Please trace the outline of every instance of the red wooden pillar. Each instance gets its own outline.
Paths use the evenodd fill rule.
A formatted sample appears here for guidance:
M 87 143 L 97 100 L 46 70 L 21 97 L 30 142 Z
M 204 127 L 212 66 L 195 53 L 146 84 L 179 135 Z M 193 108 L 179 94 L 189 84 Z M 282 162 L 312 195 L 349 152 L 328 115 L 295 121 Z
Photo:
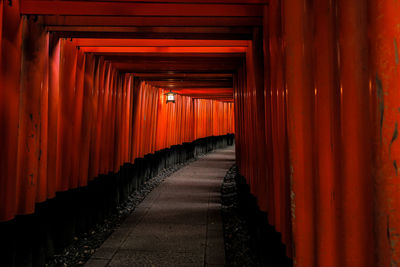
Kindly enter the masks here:
M 115 136 L 114 138 L 115 142 L 114 149 L 114 161 L 113 166 L 114 164 L 113 172 L 117 172 L 122 164 L 123 155 L 123 147 L 122 147 L 125 142 L 123 135 L 124 128 L 123 121 L 123 111 L 126 107 L 125 106 L 124 98 L 125 88 L 124 79 L 124 75 L 120 75 L 117 82 L 116 99 L 116 115 L 114 123 L 116 126 Z
M 89 169 L 89 178 L 90 180 L 94 178 L 98 175 L 99 165 L 99 146 L 101 118 L 100 114 L 101 112 L 101 105 L 100 101 L 102 94 L 102 89 L 101 78 L 104 71 L 104 66 L 102 57 L 99 59 L 95 60 L 95 73 L 94 78 L 92 95 L 93 111 L 93 120 L 91 128 L 91 140 Z
M 95 94 L 94 90 L 95 64 L 94 56 L 86 53 L 85 58 L 85 67 L 83 85 L 83 102 L 81 132 L 82 132 L 80 141 L 81 155 L 81 161 L 79 165 L 79 186 L 86 186 L 90 178 L 89 174 L 90 158 L 90 145 L 93 140 L 92 138 L 91 140 L 93 124 L 95 120 L 94 101 Z
M 125 142 L 126 142 L 124 154 L 125 156 L 125 162 L 131 162 L 131 157 L 130 150 L 132 139 L 131 129 L 132 121 L 132 106 L 131 102 L 132 96 L 132 89 L 133 77 L 129 74 L 125 74 L 126 88 L 126 107 L 124 113 L 125 111 L 126 118 L 124 121 L 125 125 L 126 123 L 125 136 Z
M 17 165 L 18 129 L 19 107 L 20 88 L 19 83 L 20 79 L 22 31 L 22 25 L 19 10 L 19 2 L 15 1 L 14 5 L 10 6 L 4 2 L 2 4 L 2 15 L 0 49 L 1 54 L 0 61 L 0 156 L 0 221 L 12 219 L 16 211 L 16 180 L 9 177 L 16 177 Z
M 337 235 L 341 250 L 337 257 L 339 266 L 366 267 L 374 265 L 373 212 L 372 168 L 373 164 L 372 159 L 371 143 L 372 137 L 369 125 L 369 116 L 368 63 L 367 22 L 367 3 L 363 0 L 348 1 L 344 0 L 338 0 L 339 40 L 340 91 L 341 95 L 341 140 L 342 144 L 341 151 L 341 173 L 337 176 L 338 182 L 335 196 L 338 200 L 339 217 Z
M 47 197 L 50 198 L 54 197 L 57 190 L 58 178 L 57 167 L 59 158 L 57 157 L 58 137 L 58 125 L 59 103 L 60 99 L 59 90 L 59 75 L 61 42 L 58 38 L 56 39 L 54 35 L 50 34 L 49 39 L 49 90 L 48 99 L 49 103 L 48 108 L 48 134 L 47 173 L 48 180 L 47 182 L 48 188 Z
M 291 234 L 290 201 L 290 186 L 288 162 L 286 110 L 285 66 L 284 61 L 284 54 L 285 52 L 282 39 L 283 35 L 282 30 L 282 22 L 283 18 L 282 13 L 282 1 L 271 1 L 264 15 L 264 27 L 269 29 L 264 30 L 265 38 L 265 66 L 266 70 L 265 75 L 265 79 L 270 81 L 265 87 L 265 91 L 266 103 L 270 102 L 271 104 L 265 106 L 266 110 L 266 117 L 269 112 L 272 119 L 274 119 L 275 130 L 273 132 L 271 121 L 266 134 L 271 148 L 266 149 L 274 153 L 268 156 L 272 158 L 273 164 L 271 167 L 273 172 L 273 179 L 275 182 L 276 193 L 274 202 L 278 209 L 276 229 L 282 233 L 282 240 L 287 246 L 287 253 L 291 258 Z
M 399 177 L 400 147 L 398 136 L 400 117 L 399 107 L 400 101 L 400 2 L 386 0 L 376 1 L 368 0 L 369 14 L 370 58 L 371 67 L 369 80 L 370 88 L 367 95 L 377 104 L 371 111 L 372 118 L 376 120 L 376 140 L 377 168 L 374 182 L 375 202 L 375 249 L 377 257 L 375 266 L 395 266 L 400 264 L 400 181 Z
M 46 34 L 33 20 L 23 17 L 23 34 L 21 66 L 21 79 L 15 81 L 20 83 L 20 97 L 18 139 L 17 173 L 16 181 L 18 213 L 25 214 L 29 214 L 34 212 L 38 183 L 42 186 L 46 187 L 43 180 L 39 182 L 39 160 L 41 156 L 40 151 L 41 104 L 46 107 L 47 102 L 41 103 L 42 89 L 46 89 L 45 81 L 46 75 L 46 61 L 47 57 Z M 47 140 L 42 141 L 47 142 Z
M 39 162 L 38 185 L 38 190 L 36 196 L 36 202 L 42 202 L 47 200 L 48 192 L 48 183 L 49 179 L 48 174 L 48 146 L 49 140 L 48 136 L 49 112 L 49 42 L 50 34 L 45 32 L 45 36 L 46 37 L 42 36 L 43 39 L 40 45 L 44 45 L 41 56 L 43 59 L 42 71 L 43 73 L 43 79 L 41 83 L 40 110 L 40 141 Z
M 104 74 L 103 86 L 104 92 L 103 90 L 103 95 L 101 101 L 103 104 L 103 108 L 101 128 L 101 141 L 99 145 L 100 147 L 100 169 L 99 174 L 107 174 L 108 172 L 110 158 L 110 154 L 108 153 L 109 149 L 110 133 L 109 120 L 109 116 L 111 108 L 111 91 L 110 86 L 112 78 L 112 72 L 110 64 L 107 60 L 104 64 L 106 70 Z
M 253 37 L 249 47 L 248 47 L 246 59 L 247 85 L 247 89 L 249 93 L 252 113 L 252 118 L 248 121 L 252 123 L 252 140 L 251 155 L 252 159 L 251 163 L 253 172 L 252 175 L 255 180 L 254 187 L 254 192 L 257 198 L 260 209 L 267 212 L 267 203 L 263 197 L 267 195 L 267 180 L 270 179 L 272 171 L 267 166 L 273 165 L 269 162 L 265 162 L 266 145 L 265 130 L 265 121 L 264 92 L 264 73 L 263 50 L 263 34 L 260 28 L 253 28 Z M 269 216 L 273 216 L 273 210 L 270 210 Z
M 73 121 L 72 138 L 73 149 L 72 160 L 72 183 L 69 188 L 75 188 L 84 183 L 85 182 L 80 180 L 80 164 L 83 164 L 83 150 L 81 145 L 83 113 L 84 93 L 85 64 L 86 57 L 82 51 L 78 51 L 77 55 L 76 68 L 76 73 L 70 73 L 76 76 L 75 81 L 75 87 L 69 89 L 74 91 L 73 105 L 74 107 Z
M 276 24 L 276 18 L 281 15 L 276 13 L 275 5 L 276 7 L 279 1 L 275 1 L 269 6 L 264 8 L 264 18 L 263 22 L 264 30 L 264 77 L 265 83 L 264 87 L 265 109 L 265 123 L 266 153 L 267 177 L 267 181 L 266 181 L 268 190 L 264 197 L 268 200 L 269 222 L 275 226 L 277 231 L 281 231 L 281 205 L 280 196 L 281 198 L 280 186 L 281 179 L 279 161 L 279 135 L 277 121 L 278 115 L 277 104 L 278 78 L 279 72 L 284 70 L 279 68 L 278 62 L 279 58 L 279 52 L 277 32 L 279 25 Z
M 58 119 L 57 158 L 57 174 L 58 178 L 57 191 L 63 191 L 68 190 L 73 182 L 72 169 L 73 142 L 73 122 L 75 109 L 74 104 L 74 94 L 76 67 L 77 54 L 75 46 L 68 40 L 64 39 L 61 41 L 59 77 L 59 91 L 60 95 Z
M 294 247 L 294 260 L 295 266 L 315 266 L 315 231 L 316 227 L 315 220 L 315 203 L 314 156 L 313 152 L 314 134 L 314 91 L 312 67 L 312 33 L 311 29 L 313 28 L 311 2 L 304 0 L 286 0 L 284 6 L 284 15 L 286 54 L 286 82 L 288 94 L 288 122 L 291 180 L 291 201 L 292 223 Z
M 339 134 L 339 121 L 340 103 L 337 60 L 336 55 L 336 26 L 335 22 L 336 10 L 335 2 L 329 1 L 316 1 L 314 4 L 314 19 L 315 23 L 314 40 L 314 59 L 315 109 L 315 134 L 316 172 L 317 177 L 315 187 L 317 213 L 316 216 L 316 266 L 338 266 L 338 260 L 340 256 L 337 253 L 341 246 L 337 240 L 338 233 L 336 217 L 337 199 L 335 196 L 336 192 L 335 181 L 340 176 L 339 169 L 339 155 L 340 151 Z
M 115 158 L 114 147 L 118 144 L 115 140 L 115 133 L 117 129 L 118 125 L 115 124 L 116 112 L 116 92 L 118 88 L 118 74 L 110 63 L 111 74 L 112 72 L 112 78 L 110 82 L 110 89 L 109 98 L 110 104 L 108 116 L 108 121 L 106 126 L 108 130 L 109 134 L 108 138 L 107 143 L 108 148 L 106 153 L 108 154 L 109 160 L 108 158 L 106 173 L 114 171 L 114 156 Z

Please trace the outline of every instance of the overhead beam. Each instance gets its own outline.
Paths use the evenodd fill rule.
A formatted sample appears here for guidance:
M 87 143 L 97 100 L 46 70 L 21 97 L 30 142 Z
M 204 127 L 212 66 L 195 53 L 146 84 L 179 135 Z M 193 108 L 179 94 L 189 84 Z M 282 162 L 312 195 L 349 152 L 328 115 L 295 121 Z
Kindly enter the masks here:
M 204 82 L 228 82 L 232 83 L 232 78 L 229 79 L 225 78 L 219 79 L 221 78 L 209 78 L 205 79 L 197 78 L 164 78 L 154 77 L 151 77 L 147 78 L 140 78 L 141 80 L 157 82 L 172 82 L 176 83 L 183 82 L 190 82 L 194 83 L 199 82 L 199 83 Z
M 218 27 L 257 26 L 262 26 L 262 17 L 168 17 L 168 20 L 164 17 L 131 17 L 127 16 L 123 17 L 119 16 L 59 16 L 49 15 L 44 17 L 44 24 L 50 26 L 129 26 L 134 27 L 136 26 L 141 27 L 145 26 L 156 27 L 164 26 L 195 27 L 204 26 L 211 27 L 220 26 Z
M 119 32 L 142 33 L 153 33 L 166 34 L 179 33 L 183 34 L 194 33 L 200 34 L 204 33 L 211 34 L 213 33 L 218 34 L 251 34 L 253 30 L 248 27 L 182 27 L 184 26 L 176 27 L 144 27 L 126 26 L 122 27 L 108 26 L 85 26 L 47 26 L 46 29 L 48 31 L 60 32 L 65 31 L 88 32 Z
M 178 81 L 180 82 L 174 81 L 147 81 L 148 83 L 153 85 L 153 86 L 165 88 L 182 88 L 186 89 L 195 88 L 224 88 L 231 87 L 233 86 L 232 81 L 194 81 L 196 82 L 188 81 Z
M 167 46 L 180 47 L 248 47 L 251 42 L 246 40 L 187 40 L 165 39 L 114 39 L 106 38 L 108 39 L 100 38 L 74 38 L 73 41 L 77 46 L 84 47 L 143 47 L 147 46 L 154 47 L 163 47 Z
M 146 57 L 117 56 L 113 55 L 107 56 L 103 56 L 105 60 L 111 61 L 116 68 L 124 72 L 135 73 L 164 72 L 173 72 L 196 73 L 208 73 L 212 72 L 225 73 L 232 73 L 243 64 L 243 58 L 239 57 L 227 57 L 223 58 L 214 56 L 209 54 L 207 57 L 194 57 L 192 56 L 184 57 L 184 53 L 179 54 L 173 54 L 179 57 L 166 57 L 162 56 Z M 231 53 L 226 55 L 232 55 Z M 217 55 L 221 54 L 214 54 Z
M 171 39 L 204 40 L 251 40 L 253 31 L 253 28 L 247 27 L 186 27 L 182 26 L 176 27 L 142 27 L 126 26 L 122 27 L 102 26 L 81 26 L 47 26 L 45 30 L 56 34 L 60 37 L 73 38 L 118 39 Z
M 146 56 L 141 56 L 138 53 L 133 56 L 129 54 L 116 54 L 112 54 L 104 56 L 105 60 L 121 63 L 129 63 L 136 64 L 139 62 L 145 63 L 164 64 L 185 63 L 190 63 L 194 65 L 198 65 L 206 63 L 213 64 L 222 64 L 226 63 L 231 64 L 235 63 L 239 64 L 244 61 L 243 55 L 239 54 L 226 53 L 230 56 L 222 57 L 223 53 L 213 54 L 209 54 L 199 53 L 200 57 L 192 56 L 197 54 L 193 53 L 173 53 L 169 54 L 153 53 L 146 53 Z M 233 55 L 238 55 L 235 57 L 231 56 Z M 166 56 L 171 54 L 171 57 Z M 230 72 L 224 72 L 229 74 Z
M 85 52 L 100 53 L 246 53 L 248 47 L 82 47 L 81 49 Z
M 225 60 L 236 61 L 244 58 L 244 55 L 241 53 L 211 53 L 213 54 L 205 53 L 119 53 L 113 52 L 115 53 L 95 53 L 101 55 L 106 59 L 104 60 L 123 62 L 131 62 L 141 60 L 152 61 L 150 60 L 164 61 L 162 62 L 168 61 L 172 61 L 178 59 L 181 61 L 186 60 L 200 60 L 199 58 L 206 60 L 210 59 L 214 61 L 216 60 L 221 62 Z
M 236 70 L 239 66 L 239 64 L 235 64 L 235 62 L 219 62 L 217 59 L 214 63 L 210 62 L 200 62 L 195 65 L 189 62 L 164 62 L 163 64 L 148 62 L 138 62 L 134 63 L 122 62 L 113 62 L 113 66 L 114 66 L 119 70 L 123 72 L 129 73 L 142 72 L 157 72 L 162 71 L 197 72 L 195 73 L 202 72 L 209 73 L 210 71 L 227 72 L 232 72 Z
M 209 99 L 222 101 L 229 102 L 233 102 L 233 96 L 232 98 L 230 97 L 219 97 L 215 96 L 211 97 L 204 96 L 200 96 L 184 95 L 183 93 L 183 96 L 188 96 L 194 99 Z
M 208 78 L 231 78 L 234 76 L 230 73 L 180 73 L 172 72 L 168 73 L 163 72 L 165 73 L 134 73 L 134 76 L 140 78 L 146 79 L 147 78 L 157 78 L 161 79 L 166 78 L 172 78 L 185 79 L 190 78 L 188 79 L 195 78 L 193 79 Z
M 222 92 L 233 92 L 233 87 L 228 87 L 222 88 L 224 87 L 219 88 L 215 88 L 211 87 L 207 88 L 200 88 L 192 87 L 194 88 L 189 88 L 173 89 L 180 92 L 184 91 L 191 92 L 196 92 L 200 91 L 207 92 L 205 91 Z
M 257 5 L 247 4 L 198 4 L 176 3 L 144 3 L 122 2 L 81 1 L 56 1 L 34 0 L 21 0 L 21 14 L 52 15 L 63 15 L 106 16 L 161 16 L 184 17 L 233 17 L 263 17 L 263 9 Z
M 239 33 L 235 32 L 229 33 L 209 33 L 205 32 L 201 33 L 168 32 L 132 32 L 127 28 L 126 31 L 112 31 L 112 29 L 108 29 L 104 31 L 101 29 L 83 29 L 82 27 L 81 31 L 69 31 L 68 29 L 64 31 L 58 31 L 54 28 L 51 32 L 57 35 L 57 37 L 62 38 L 105 38 L 138 39 L 181 39 L 204 40 L 252 40 L 252 33 Z
M 196 1 L 190 0 L 142 0 L 96 0 L 99 2 L 130 2 L 134 3 L 135 2 L 139 2 L 144 3 L 142 2 L 153 3 L 184 3 L 199 4 L 203 3 L 212 4 L 268 4 L 268 0 L 198 0 Z
M 233 97 L 233 88 L 194 88 L 188 89 L 182 88 L 184 89 L 173 89 L 173 91 L 178 93 L 180 94 L 203 95 L 221 95 Z

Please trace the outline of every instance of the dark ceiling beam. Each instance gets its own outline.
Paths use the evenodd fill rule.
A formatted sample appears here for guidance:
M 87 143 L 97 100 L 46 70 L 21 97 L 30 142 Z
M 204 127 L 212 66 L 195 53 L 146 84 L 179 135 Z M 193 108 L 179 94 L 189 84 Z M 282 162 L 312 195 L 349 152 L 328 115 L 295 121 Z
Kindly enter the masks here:
M 78 31 L 105 32 L 120 32 L 143 33 L 209 33 L 224 34 L 235 33 L 248 34 L 252 33 L 252 28 L 246 27 L 181 27 L 138 27 L 128 26 L 124 27 L 96 26 L 48 26 L 45 28 L 49 31 L 55 31 L 59 32 L 66 31 L 73 31 L 80 32 Z
M 170 73 L 134 73 L 134 76 L 140 78 L 147 79 L 145 78 L 156 79 L 172 78 L 181 79 L 202 79 L 213 78 L 232 78 L 233 75 L 230 73 L 176 73 L 172 72 Z
M 251 27 L 182 27 L 137 27 L 131 26 L 121 27 L 99 26 L 87 26 L 47 26 L 46 30 L 55 34 L 59 37 L 72 38 L 86 38 L 107 39 L 111 38 L 116 39 L 162 39 L 213 40 L 252 40 L 253 28 Z
M 177 26 L 181 27 L 184 26 L 199 27 L 204 26 L 211 27 L 215 26 L 222 27 L 253 26 L 262 26 L 262 17 L 168 17 L 168 20 L 164 17 L 133 17 L 125 16 L 127 17 L 115 16 L 62 16 L 58 15 L 56 16 L 50 15 L 48 16 L 44 16 L 44 24 L 50 26 L 128 26 L 132 27 L 139 26 L 148 26 L 152 27 L 169 26 Z
M 81 47 L 82 51 L 86 52 L 97 53 L 183 53 L 181 54 L 188 53 L 205 53 L 209 54 L 218 53 L 246 53 L 248 47 Z
M 152 47 L 163 47 L 167 46 L 178 47 L 248 47 L 252 42 L 245 40 L 187 40 L 165 39 L 121 39 L 87 38 L 75 38 L 72 40 L 78 47 L 143 47 L 147 46 Z
M 184 96 L 188 96 L 194 99 L 210 99 L 222 101 L 226 101 L 231 102 L 233 101 L 233 97 L 229 97 L 221 96 L 220 97 L 216 96 L 206 96 L 208 95 L 201 96 L 197 96 L 189 95 L 181 94 Z
M 252 40 L 252 33 L 234 33 L 236 32 L 228 33 L 175 33 L 139 32 L 131 32 L 127 31 L 123 32 L 101 31 L 100 29 L 91 31 L 87 30 L 81 31 L 54 31 L 50 31 L 60 38 L 112 38 L 135 39 L 181 39 L 204 40 Z
M 193 98 L 206 98 L 204 99 L 211 98 L 220 98 L 229 99 L 233 99 L 233 94 L 231 95 L 205 95 L 207 94 L 202 95 L 188 94 L 183 94 L 185 93 L 179 95 L 191 96 Z M 174 91 L 173 89 L 172 91 Z
M 110 55 L 104 56 L 104 59 L 113 63 L 116 68 L 123 72 L 136 73 L 151 73 L 158 72 L 169 73 L 173 72 L 186 73 L 233 73 L 243 64 L 244 60 L 243 56 L 237 57 L 230 56 L 222 57 L 220 56 L 221 54 L 197 56 L 191 56 L 184 54 L 174 54 L 174 57 L 167 57 L 162 55 L 154 56 L 134 56 Z
M 223 72 L 223 73 L 236 71 L 242 63 L 235 61 L 221 61 L 217 59 L 213 61 L 208 60 L 208 61 L 194 63 L 185 61 L 174 61 L 176 62 L 168 61 L 164 61 L 159 63 L 152 61 L 148 61 L 146 62 L 140 61 L 132 63 L 128 62 L 112 62 L 115 67 L 119 70 L 123 72 L 135 73 L 138 72 L 165 72 L 169 71 L 176 72 L 197 73 L 201 72 L 205 73 L 214 72 Z
M 211 4 L 268 4 L 268 0 L 194 0 L 196 1 L 190 0 L 140 0 L 95 0 L 98 2 L 128 2 L 133 3 L 137 2 L 142 3 L 144 2 L 149 3 L 180 3 L 199 4 L 206 4 L 204 3 Z
M 232 87 L 220 88 L 214 88 L 210 87 L 208 88 L 199 88 L 181 89 L 174 89 L 174 91 L 181 92 L 186 91 L 184 92 L 191 93 L 200 91 L 207 92 L 216 92 L 223 93 L 232 92 L 233 90 L 233 88 Z
M 139 78 L 142 80 L 152 82 L 169 82 L 173 83 L 186 82 L 190 82 L 194 83 L 199 82 L 199 83 L 204 82 L 227 82 L 232 83 L 232 78 L 228 79 L 209 78 L 205 79 L 193 78 L 164 78 L 154 77 L 150 77 L 148 78 Z
M 48 15 L 75 15 L 108 16 L 161 16 L 184 17 L 244 17 L 263 17 L 263 9 L 259 5 L 249 4 L 198 4 L 176 3 L 143 3 L 121 2 L 82 1 L 55 1 L 33 0 L 21 0 L 21 14 Z
M 173 91 L 177 93 L 182 94 L 197 96 L 202 95 L 213 95 L 229 97 L 233 97 L 233 88 L 192 88 L 190 89 L 173 89 Z
M 188 63 L 199 64 L 208 62 L 212 64 L 218 63 L 218 62 L 222 63 L 227 62 L 231 63 L 235 62 L 236 63 L 243 62 L 244 58 L 243 55 L 240 54 L 235 57 L 232 56 L 232 54 L 226 54 L 225 58 L 222 54 L 200 54 L 200 57 L 196 57 L 195 54 L 187 53 L 189 54 L 179 53 L 171 53 L 171 57 L 164 54 L 156 54 L 158 53 L 150 54 L 146 54 L 146 56 L 141 56 L 138 54 L 131 56 L 129 53 L 128 55 L 122 54 L 114 54 L 110 53 L 109 55 L 105 55 L 104 59 L 109 61 L 125 63 L 136 63 L 139 61 L 149 63 L 156 63 L 160 64 L 171 63 Z
M 207 53 L 119 53 L 113 52 L 115 53 L 94 53 L 94 54 L 102 56 L 106 59 L 104 60 L 123 62 L 132 62 L 142 60 L 149 61 L 156 60 L 165 62 L 166 61 L 176 61 L 178 58 L 180 61 L 189 60 L 201 60 L 198 58 L 202 58 L 205 60 L 216 60 L 221 61 L 225 60 L 238 61 L 244 58 L 244 54 L 240 53 L 213 53 L 212 56 Z
M 146 81 L 150 84 L 157 87 L 168 88 L 182 88 L 186 89 L 195 88 L 223 88 L 232 87 L 233 85 L 232 81 Z

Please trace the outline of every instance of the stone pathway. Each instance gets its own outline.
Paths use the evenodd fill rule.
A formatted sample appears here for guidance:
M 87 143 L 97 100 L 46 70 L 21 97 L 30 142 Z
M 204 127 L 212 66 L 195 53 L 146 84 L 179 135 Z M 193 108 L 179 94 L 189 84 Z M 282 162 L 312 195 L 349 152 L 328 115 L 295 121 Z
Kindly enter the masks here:
M 230 147 L 223 149 L 217 150 L 202 157 L 173 174 L 150 193 L 146 198 L 125 221 L 103 244 L 95 253 L 85 266 L 91 267 L 114 266 L 224 266 L 225 261 L 223 231 L 221 216 L 220 189 L 222 181 L 227 171 L 234 163 L 235 156 L 234 147 Z

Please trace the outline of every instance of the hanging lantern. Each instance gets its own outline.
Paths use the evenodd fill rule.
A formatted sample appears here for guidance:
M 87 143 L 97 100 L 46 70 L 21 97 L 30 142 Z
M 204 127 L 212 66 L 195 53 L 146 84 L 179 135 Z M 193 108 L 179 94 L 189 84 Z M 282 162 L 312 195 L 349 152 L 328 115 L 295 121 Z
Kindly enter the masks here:
M 165 94 L 167 98 L 166 104 L 167 103 L 171 103 L 169 102 L 174 103 L 175 103 L 175 96 L 177 94 L 171 91 L 167 93 L 165 93 Z

